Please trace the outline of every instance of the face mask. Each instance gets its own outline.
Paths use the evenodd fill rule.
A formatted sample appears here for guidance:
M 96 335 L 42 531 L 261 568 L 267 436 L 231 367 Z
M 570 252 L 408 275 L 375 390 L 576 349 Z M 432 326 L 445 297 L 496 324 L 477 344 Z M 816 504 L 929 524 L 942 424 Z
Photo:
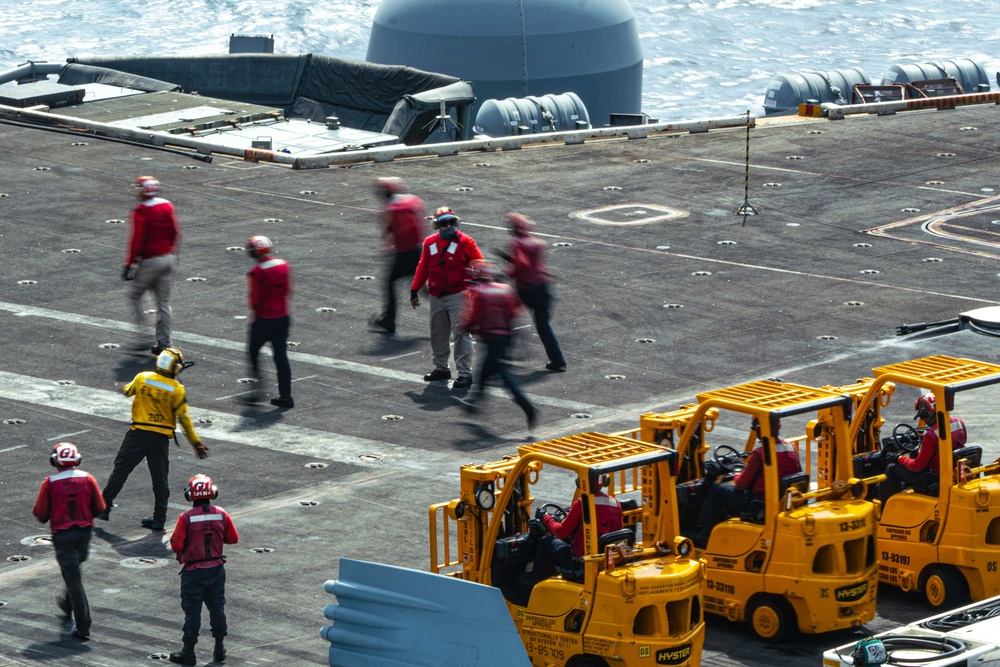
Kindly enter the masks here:
M 446 239 L 452 239 L 455 235 L 457 231 L 456 227 L 452 225 L 439 230 L 439 234 L 441 238 Z

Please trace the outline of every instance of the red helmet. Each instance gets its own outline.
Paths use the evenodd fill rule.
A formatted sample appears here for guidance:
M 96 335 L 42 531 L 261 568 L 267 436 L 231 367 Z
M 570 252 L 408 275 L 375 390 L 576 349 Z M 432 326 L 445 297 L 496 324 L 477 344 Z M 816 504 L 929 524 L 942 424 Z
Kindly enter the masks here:
M 396 177 L 381 177 L 373 180 L 373 187 L 375 191 L 387 195 L 404 193 L 406 190 L 405 182 L 400 178 Z
M 186 500 L 190 502 L 205 499 L 211 500 L 218 497 L 218 489 L 210 477 L 204 474 L 197 474 L 190 479 L 187 486 L 184 491 L 184 496 Z
M 516 212 L 508 212 L 504 218 L 504 221 L 510 225 L 514 232 L 521 234 L 526 234 L 530 232 L 534 225 L 533 221 L 528 217 Z
M 915 419 L 920 418 L 924 419 L 925 421 L 932 417 L 936 411 L 936 403 L 934 393 L 924 393 L 916 400 L 914 408 L 916 411 Z
M 150 176 L 139 176 L 134 182 L 133 186 L 137 192 L 139 194 L 144 197 L 152 197 L 160 193 L 160 184 L 158 180 Z
M 434 218 L 434 223 L 436 228 L 440 228 L 458 224 L 460 220 L 453 210 L 448 207 L 440 207 L 435 211 Z
M 52 466 L 60 468 L 65 467 L 78 466 L 82 458 L 78 448 L 74 443 L 64 442 L 55 445 L 50 456 L 50 462 Z
M 254 259 L 261 257 L 270 253 L 273 249 L 273 245 L 270 239 L 262 235 L 257 235 L 252 237 L 246 242 L 245 247 L 247 254 Z

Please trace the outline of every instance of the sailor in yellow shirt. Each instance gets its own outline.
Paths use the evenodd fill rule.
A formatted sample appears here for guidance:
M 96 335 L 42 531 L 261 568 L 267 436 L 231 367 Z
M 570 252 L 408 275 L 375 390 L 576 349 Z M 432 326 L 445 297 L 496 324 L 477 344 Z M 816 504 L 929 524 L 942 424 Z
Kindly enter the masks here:
M 168 476 L 169 470 L 169 440 L 176 437 L 175 431 L 178 418 L 198 459 L 208 457 L 208 450 L 195 433 L 187 405 L 185 388 L 176 378 L 183 369 L 191 365 L 184 362 L 181 352 L 175 348 L 166 348 L 156 357 L 155 370 L 141 372 L 121 390 L 125 396 L 133 397 L 131 425 L 115 458 L 113 471 L 102 493 L 107 507 L 106 511 L 94 518 L 108 520 L 115 500 L 133 469 L 145 459 L 150 473 L 154 497 L 153 515 L 142 520 L 140 525 L 157 531 L 164 530 L 169 492 Z

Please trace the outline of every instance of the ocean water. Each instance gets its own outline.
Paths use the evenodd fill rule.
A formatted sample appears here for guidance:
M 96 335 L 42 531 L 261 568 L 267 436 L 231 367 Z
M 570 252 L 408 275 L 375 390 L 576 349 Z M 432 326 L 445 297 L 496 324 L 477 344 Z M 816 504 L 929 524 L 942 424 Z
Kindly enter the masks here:
M 761 116 L 764 92 L 771 76 L 807 70 L 825 71 L 855 67 L 863 68 L 874 82 L 890 65 L 970 58 L 986 67 L 992 89 L 997 90 L 995 73 L 1000 69 L 1000 22 L 996 22 L 997 0 L 718 0 L 695 1 L 632 0 L 645 57 L 643 111 L 657 119 L 671 121 L 750 113 Z M 150 0 L 126 3 L 116 0 L 3 0 L 0 23 L 0 71 L 30 60 L 60 62 L 71 56 L 150 55 L 198 55 L 227 52 L 230 34 L 274 35 L 276 52 L 321 54 L 364 60 L 370 26 L 380 0 Z

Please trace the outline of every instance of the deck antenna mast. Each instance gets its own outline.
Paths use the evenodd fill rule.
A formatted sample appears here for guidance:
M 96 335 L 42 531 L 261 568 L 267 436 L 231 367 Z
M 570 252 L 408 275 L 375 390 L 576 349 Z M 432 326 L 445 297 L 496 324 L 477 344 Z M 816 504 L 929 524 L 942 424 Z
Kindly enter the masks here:
M 758 214 L 757 210 L 753 207 L 749 200 L 749 167 L 750 145 L 750 132 L 751 124 L 750 110 L 746 110 L 746 134 L 745 157 L 744 201 L 735 214 L 743 216 L 742 225 L 740 226 L 745 226 L 748 216 Z
M 448 123 L 450 122 L 454 125 L 456 132 L 456 139 L 460 128 L 458 122 L 448 113 L 446 100 L 441 100 L 439 115 L 435 119 L 439 128 L 439 132 L 446 134 L 448 133 Z

